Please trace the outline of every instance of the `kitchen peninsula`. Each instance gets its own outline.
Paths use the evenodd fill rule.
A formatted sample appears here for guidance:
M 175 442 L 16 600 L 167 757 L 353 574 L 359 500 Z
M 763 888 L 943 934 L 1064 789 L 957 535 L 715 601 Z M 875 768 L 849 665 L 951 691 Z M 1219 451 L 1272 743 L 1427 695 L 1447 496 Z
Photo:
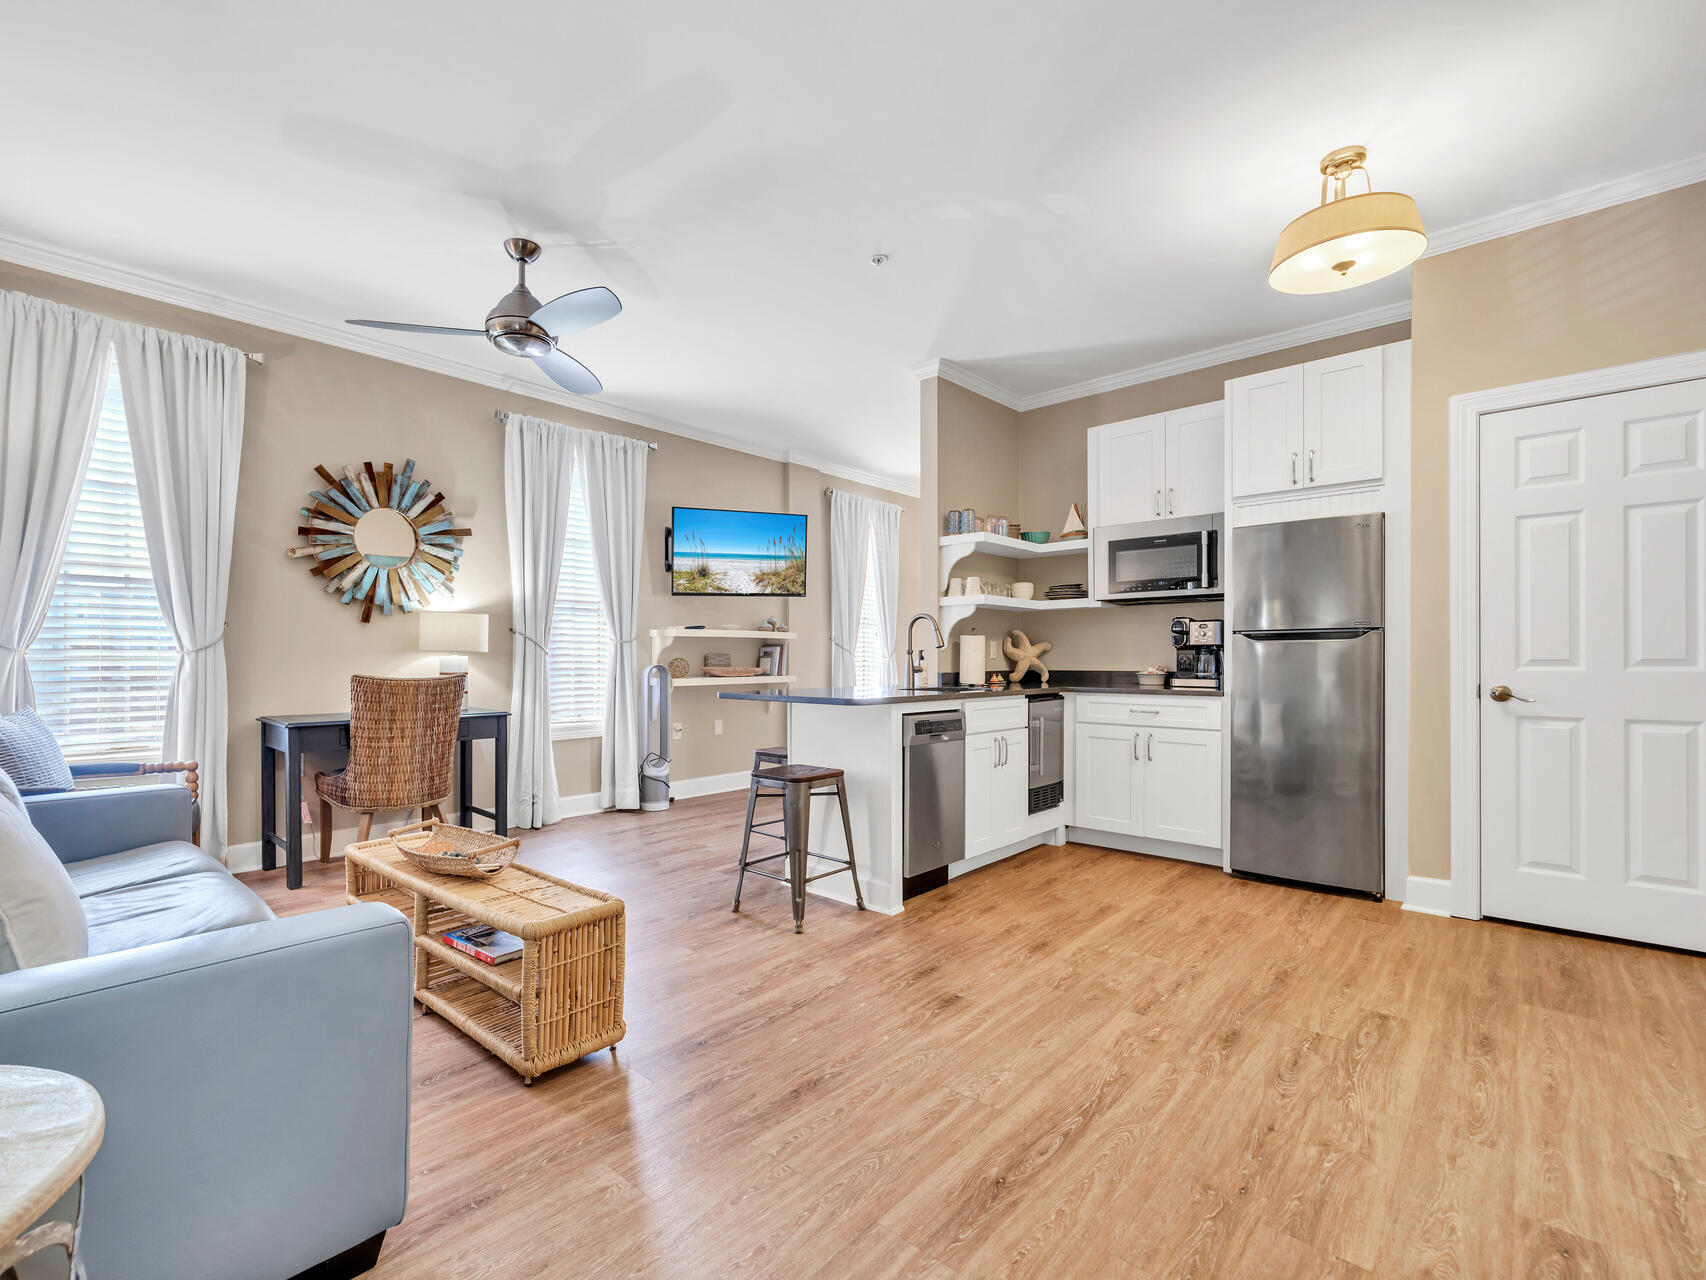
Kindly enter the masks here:
M 890 915 L 901 912 L 905 898 L 1039 845 L 1074 841 L 1222 866 L 1221 696 L 1218 691 L 1138 688 L 1124 673 L 1072 672 L 1048 686 L 723 691 L 720 698 L 786 705 L 790 757 L 795 761 L 836 766 L 845 772 L 856 859 L 867 907 Z M 832 857 L 846 856 L 838 813 L 821 804 L 813 810 L 809 847 Z M 952 859 L 921 874 L 909 874 L 908 848 L 916 871 L 919 847 L 945 837 Z M 809 886 L 814 894 L 852 903 L 847 877 L 830 877 Z M 916 773 L 909 801 L 907 768 L 926 741 L 939 762 L 930 773 Z M 1049 758 L 1059 762 L 1058 783 L 1038 783 L 1031 764 Z

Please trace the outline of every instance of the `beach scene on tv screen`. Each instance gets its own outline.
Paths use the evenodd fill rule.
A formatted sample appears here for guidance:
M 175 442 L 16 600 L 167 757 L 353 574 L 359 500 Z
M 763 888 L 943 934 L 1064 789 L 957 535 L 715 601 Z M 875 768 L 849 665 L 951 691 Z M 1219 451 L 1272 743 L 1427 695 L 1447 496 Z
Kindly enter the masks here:
M 804 596 L 806 568 L 806 518 L 801 515 L 709 509 L 676 508 L 674 514 L 673 590 L 676 594 Z

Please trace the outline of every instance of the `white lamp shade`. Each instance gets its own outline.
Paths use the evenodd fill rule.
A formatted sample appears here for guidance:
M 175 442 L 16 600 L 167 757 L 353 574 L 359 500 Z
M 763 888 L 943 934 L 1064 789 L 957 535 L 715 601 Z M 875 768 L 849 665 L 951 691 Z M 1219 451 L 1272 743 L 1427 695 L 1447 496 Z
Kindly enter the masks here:
M 423 651 L 436 652 L 484 653 L 488 651 L 488 614 L 421 611 L 418 615 L 420 626 L 418 648 Z

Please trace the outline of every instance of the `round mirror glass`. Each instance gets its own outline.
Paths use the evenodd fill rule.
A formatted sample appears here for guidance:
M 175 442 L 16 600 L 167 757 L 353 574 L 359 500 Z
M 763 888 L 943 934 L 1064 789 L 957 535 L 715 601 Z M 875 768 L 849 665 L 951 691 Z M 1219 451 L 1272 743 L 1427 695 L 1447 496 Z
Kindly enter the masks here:
M 386 568 L 398 566 L 406 562 L 414 555 L 417 544 L 415 527 L 409 519 L 398 510 L 380 506 L 363 513 L 355 526 L 354 537 L 357 550 L 372 564 Z

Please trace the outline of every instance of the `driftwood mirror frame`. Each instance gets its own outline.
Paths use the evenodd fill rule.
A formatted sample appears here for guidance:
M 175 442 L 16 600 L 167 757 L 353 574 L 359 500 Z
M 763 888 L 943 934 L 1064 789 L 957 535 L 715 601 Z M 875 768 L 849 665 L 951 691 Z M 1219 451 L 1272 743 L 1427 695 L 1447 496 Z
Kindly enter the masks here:
M 428 599 L 439 590 L 454 595 L 453 581 L 462 555 L 461 539 L 471 536 L 471 529 L 458 528 L 442 494 L 426 478 L 414 479 L 416 461 L 410 457 L 398 471 L 387 461 L 381 469 L 366 461 L 358 471 L 346 466 L 338 477 L 321 465 L 314 468 L 325 488 L 312 490 L 299 513 L 305 522 L 295 530 L 308 544 L 287 549 L 287 556 L 309 560 L 309 573 L 324 580 L 324 589 L 346 604 L 361 604 L 361 622 L 369 622 L 377 606 L 387 616 L 399 607 L 405 614 L 426 606 Z M 389 509 L 404 519 L 413 537 L 413 551 L 405 556 L 362 552 L 357 531 L 364 515 Z

